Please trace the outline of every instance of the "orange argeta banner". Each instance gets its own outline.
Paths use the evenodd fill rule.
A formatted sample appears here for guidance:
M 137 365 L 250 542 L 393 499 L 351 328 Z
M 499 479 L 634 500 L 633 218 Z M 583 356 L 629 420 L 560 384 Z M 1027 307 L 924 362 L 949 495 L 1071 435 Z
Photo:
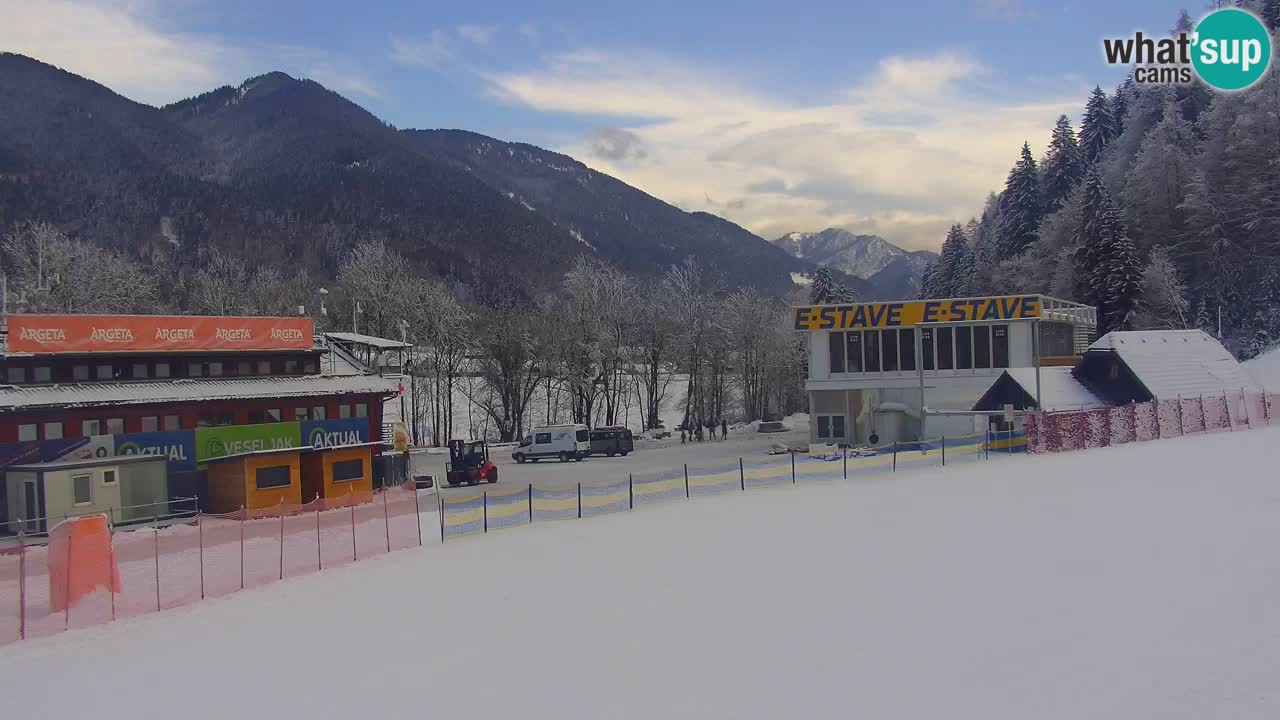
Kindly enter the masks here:
M 58 353 L 272 350 L 307 350 L 313 346 L 313 320 L 303 317 L 242 317 L 118 315 L 52 315 L 17 314 L 8 316 L 7 352 L 41 354 Z

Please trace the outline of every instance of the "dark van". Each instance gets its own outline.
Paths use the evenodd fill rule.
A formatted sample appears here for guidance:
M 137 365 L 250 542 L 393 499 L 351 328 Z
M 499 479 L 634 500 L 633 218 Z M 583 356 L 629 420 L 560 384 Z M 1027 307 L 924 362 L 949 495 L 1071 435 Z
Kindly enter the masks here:
M 590 453 L 595 454 L 603 454 L 611 457 L 615 455 L 628 455 L 634 448 L 634 442 L 633 433 L 625 427 L 599 427 L 590 432 Z

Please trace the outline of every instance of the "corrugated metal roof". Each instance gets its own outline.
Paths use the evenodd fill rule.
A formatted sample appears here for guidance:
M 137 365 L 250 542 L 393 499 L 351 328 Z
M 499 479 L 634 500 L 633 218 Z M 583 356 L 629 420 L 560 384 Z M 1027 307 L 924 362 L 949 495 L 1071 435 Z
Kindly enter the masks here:
M 1042 367 L 1040 371 L 1041 405 L 1043 409 L 1053 411 L 1105 406 L 1106 402 L 1073 376 L 1071 367 Z M 1036 398 L 1036 368 L 1011 368 L 1004 371 L 1008 376 L 1022 387 L 1031 398 Z
M 326 333 L 327 338 L 341 342 L 346 342 L 367 345 L 373 347 L 384 349 L 406 348 L 413 347 L 409 343 L 373 336 L 364 335 L 355 333 L 336 332 Z
M 39 386 L 0 386 L 0 410 L 51 407 L 59 408 L 107 405 L 123 405 L 210 400 L 357 394 L 395 394 L 398 390 L 397 384 L 383 378 L 367 375 L 317 376 L 171 380 L 160 382 L 92 383 Z
M 1157 400 L 1184 396 L 1213 395 L 1228 391 L 1256 388 L 1256 384 L 1239 363 L 1217 340 L 1200 330 L 1173 330 L 1169 331 L 1120 331 L 1108 333 L 1091 345 L 1089 351 L 1114 352 Z

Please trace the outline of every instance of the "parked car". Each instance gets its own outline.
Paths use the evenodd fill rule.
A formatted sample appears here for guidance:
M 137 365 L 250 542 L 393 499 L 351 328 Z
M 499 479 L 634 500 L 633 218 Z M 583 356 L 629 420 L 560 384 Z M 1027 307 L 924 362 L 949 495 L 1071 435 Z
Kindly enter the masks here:
M 601 454 L 611 457 L 617 455 L 628 455 L 634 448 L 634 435 L 628 428 L 617 426 L 596 427 L 590 434 L 590 454 Z
M 548 458 L 558 458 L 562 463 L 570 460 L 579 461 L 591 453 L 590 432 L 586 425 L 575 424 L 534 428 L 531 434 L 525 437 L 512 452 L 512 458 L 518 463 Z

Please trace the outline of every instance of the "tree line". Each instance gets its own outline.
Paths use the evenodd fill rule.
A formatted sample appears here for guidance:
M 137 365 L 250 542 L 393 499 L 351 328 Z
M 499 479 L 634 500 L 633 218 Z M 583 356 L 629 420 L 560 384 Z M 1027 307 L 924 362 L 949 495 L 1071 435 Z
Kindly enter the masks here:
M 319 285 L 304 270 L 287 276 L 272 266 L 250 267 L 240 258 L 215 253 L 200 269 L 142 263 L 122 253 L 70 237 L 49 223 L 24 223 L 0 244 L 6 273 L 8 311 L 71 313 L 157 313 L 228 315 L 310 315 L 319 331 L 349 331 L 407 341 L 413 345 L 407 370 L 414 378 L 408 406 L 416 441 L 441 445 L 457 433 L 511 441 L 535 425 L 554 423 L 618 424 L 634 407 L 645 430 L 659 426 L 661 410 L 675 406 L 693 434 L 714 423 L 779 417 L 803 409 L 803 351 L 787 321 L 789 302 L 753 289 L 727 289 L 715 273 L 692 257 L 657 278 L 632 276 L 597 258 L 578 257 L 564 273 L 558 287 L 533 300 L 507 282 L 470 285 L 454 277 L 423 277 L 395 250 L 379 240 L 360 242 L 345 255 L 332 285 L 321 297 Z M 463 418 L 457 401 L 461 397 L 481 414 Z
M 1131 74 L 1112 94 L 1097 86 L 1086 102 L 1078 134 L 1068 116 L 1058 117 L 1047 151 L 1037 160 L 1025 142 L 1001 192 L 990 194 L 981 217 L 950 227 L 939 258 L 927 268 L 922 283 L 922 298 L 1011 293 L 1042 293 L 1099 307 L 1099 335 L 1110 330 L 1199 328 L 1219 337 L 1240 358 L 1249 358 L 1280 340 L 1280 220 L 1280 72 L 1271 69 L 1255 86 L 1240 92 L 1215 92 L 1202 85 L 1149 85 L 1135 83 Z M 1280 20 L 1280 0 L 1238 3 L 1260 14 L 1274 35 Z M 1194 32 L 1191 16 L 1183 10 L 1172 32 Z

